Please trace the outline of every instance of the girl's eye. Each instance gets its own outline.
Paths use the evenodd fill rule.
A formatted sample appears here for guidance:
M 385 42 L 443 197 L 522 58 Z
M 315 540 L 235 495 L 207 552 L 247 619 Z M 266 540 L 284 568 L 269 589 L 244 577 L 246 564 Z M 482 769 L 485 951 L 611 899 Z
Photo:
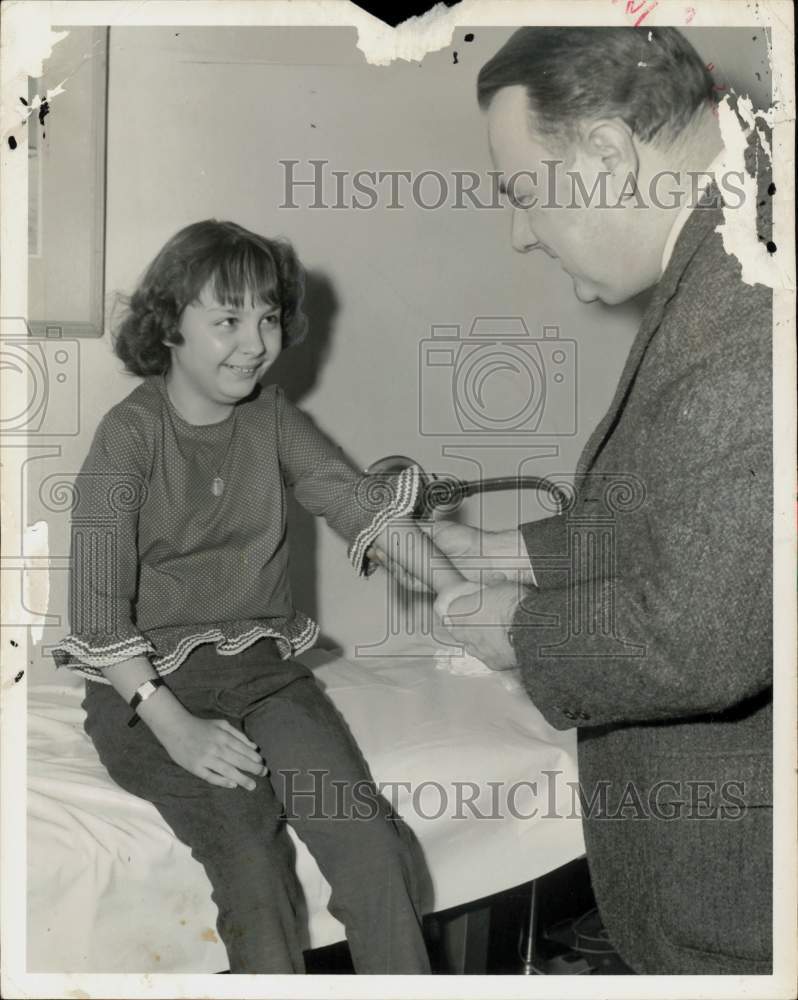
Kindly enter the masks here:
M 237 317 L 226 317 L 217 324 L 222 327 L 228 328 L 232 328 L 237 322 Z
M 269 325 L 275 325 L 279 324 L 280 320 L 280 313 L 273 313 L 264 317 L 262 321 Z

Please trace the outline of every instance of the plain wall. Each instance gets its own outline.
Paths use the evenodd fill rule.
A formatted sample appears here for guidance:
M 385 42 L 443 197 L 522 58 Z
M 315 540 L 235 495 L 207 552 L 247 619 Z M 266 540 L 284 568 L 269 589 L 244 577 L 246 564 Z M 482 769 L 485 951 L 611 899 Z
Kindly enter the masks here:
M 491 169 L 483 121 L 474 97 L 477 71 L 510 34 L 502 29 L 477 30 L 470 44 L 459 30 L 452 48 L 426 57 L 423 62 L 370 67 L 356 47 L 354 29 L 236 29 L 111 28 L 109 78 L 106 290 L 129 291 L 160 246 L 180 227 L 202 218 L 231 219 L 261 233 L 290 237 L 310 274 L 308 310 L 313 324 L 306 344 L 285 353 L 267 378 L 278 382 L 361 467 L 386 454 L 408 454 L 428 469 L 473 478 L 480 465 L 485 475 L 522 471 L 536 476 L 570 472 L 589 433 L 606 409 L 639 320 L 640 302 L 613 309 L 577 302 L 568 277 L 544 254 L 520 255 L 510 250 L 508 209 L 425 209 L 408 204 L 402 211 L 381 205 L 371 210 L 284 208 L 285 174 L 279 160 L 300 160 L 297 175 L 311 176 L 310 158 L 329 160 L 328 170 L 422 170 L 486 172 Z M 428 372 L 420 367 L 420 352 L 434 325 L 459 325 L 466 331 L 479 316 L 522 316 L 534 338 L 549 324 L 575 344 L 578 407 L 575 433 L 568 436 L 506 434 L 485 444 L 464 434 L 431 435 L 420 433 L 420 400 L 426 425 L 451 425 L 452 388 L 428 389 Z M 324 634 L 345 647 L 379 641 L 385 633 L 387 581 L 382 573 L 367 581 L 357 581 L 345 557 L 345 544 L 323 524 L 295 511 L 292 549 L 296 604 L 319 619 Z M 77 471 L 101 415 L 137 384 L 120 370 L 106 337 L 81 341 L 81 434 L 63 441 L 59 458 L 39 460 L 32 477 Z M 469 502 L 463 514 L 492 528 L 541 515 L 530 493 L 520 501 L 510 494 Z M 749 32 L 691 32 L 718 73 L 738 65 Z M 30 520 L 48 520 L 51 554 L 64 555 L 68 546 L 68 515 L 43 508 L 34 482 L 29 488 Z M 46 645 L 63 633 L 66 604 L 65 572 L 52 573 Z M 44 656 L 33 670 L 36 680 L 52 676 L 51 660 Z M 535 458 L 538 445 L 557 453 Z M 310 198 L 301 192 L 294 199 L 304 206 Z

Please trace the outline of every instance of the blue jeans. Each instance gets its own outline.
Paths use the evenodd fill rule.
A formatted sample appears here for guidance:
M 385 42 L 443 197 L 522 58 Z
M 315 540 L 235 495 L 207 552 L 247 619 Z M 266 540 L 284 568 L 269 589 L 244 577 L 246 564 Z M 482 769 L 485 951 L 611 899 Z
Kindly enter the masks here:
M 206 870 L 218 910 L 217 925 L 233 974 L 305 972 L 300 933 L 302 894 L 294 869 L 294 852 L 284 824 L 289 821 L 309 849 L 332 889 L 329 911 L 344 924 L 356 972 L 373 974 L 428 973 L 430 969 L 421 929 L 418 880 L 420 860 L 412 833 L 376 792 L 365 763 L 347 727 L 306 667 L 292 660 L 281 660 L 272 640 L 262 640 L 235 656 L 220 656 L 212 645 L 198 647 L 178 670 L 164 680 L 186 709 L 202 718 L 226 718 L 257 744 L 271 771 L 253 791 L 215 787 L 174 763 L 143 721 L 129 728 L 130 708 L 111 686 L 89 681 L 84 705 L 87 715 L 85 727 L 112 779 L 124 789 L 153 803 L 181 841 L 187 844 Z

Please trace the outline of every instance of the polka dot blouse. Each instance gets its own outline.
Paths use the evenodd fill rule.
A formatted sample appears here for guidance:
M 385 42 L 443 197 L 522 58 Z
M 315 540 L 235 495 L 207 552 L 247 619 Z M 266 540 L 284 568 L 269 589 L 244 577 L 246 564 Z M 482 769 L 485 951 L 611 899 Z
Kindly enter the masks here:
M 307 416 L 287 400 L 279 387 L 269 385 L 241 404 L 221 423 L 197 426 L 183 420 L 169 400 L 162 376 L 146 380 L 104 416 L 74 486 L 71 535 L 70 634 L 54 648 L 55 661 L 102 682 L 102 668 L 142 654 L 147 655 L 160 675 L 176 670 L 196 646 L 213 641 L 221 654 L 235 654 L 262 637 L 273 637 L 286 658 L 315 644 L 319 629 L 315 622 L 294 609 L 289 586 L 285 488 L 292 489 L 300 505 L 323 518 L 349 542 L 349 557 L 358 574 L 369 572 L 365 552 L 389 518 L 407 515 L 414 509 L 420 484 L 417 467 L 378 482 L 354 470 Z

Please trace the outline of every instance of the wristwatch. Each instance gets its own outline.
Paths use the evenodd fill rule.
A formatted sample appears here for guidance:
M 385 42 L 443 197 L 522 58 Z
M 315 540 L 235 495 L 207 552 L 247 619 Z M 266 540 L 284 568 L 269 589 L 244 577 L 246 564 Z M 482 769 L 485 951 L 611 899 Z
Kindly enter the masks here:
M 139 717 L 136 711 L 140 705 L 155 693 L 158 688 L 165 685 L 164 679 L 156 677 L 147 680 L 138 687 L 129 702 L 130 707 L 134 710 L 134 714 L 128 722 L 129 727 L 134 726 L 138 721 Z

